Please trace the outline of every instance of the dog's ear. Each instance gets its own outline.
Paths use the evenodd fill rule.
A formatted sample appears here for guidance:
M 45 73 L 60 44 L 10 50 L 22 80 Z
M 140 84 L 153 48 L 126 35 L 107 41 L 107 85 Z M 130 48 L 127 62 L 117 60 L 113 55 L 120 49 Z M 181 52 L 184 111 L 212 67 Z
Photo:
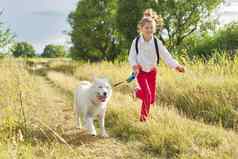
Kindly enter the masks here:
M 91 81 L 93 81 L 93 82 L 97 80 L 97 78 L 95 74 L 92 74 L 91 77 Z
M 106 80 L 109 84 L 113 82 L 110 81 L 113 81 L 109 78 L 105 78 Z
M 110 78 L 107 78 L 108 82 L 111 83 L 112 83 L 112 78 L 108 77 Z
M 105 76 L 103 76 L 102 79 L 108 83 L 110 83 L 110 80 Z
M 106 76 L 104 75 L 102 75 L 98 77 L 100 79 L 108 83 L 110 83 L 110 82 Z

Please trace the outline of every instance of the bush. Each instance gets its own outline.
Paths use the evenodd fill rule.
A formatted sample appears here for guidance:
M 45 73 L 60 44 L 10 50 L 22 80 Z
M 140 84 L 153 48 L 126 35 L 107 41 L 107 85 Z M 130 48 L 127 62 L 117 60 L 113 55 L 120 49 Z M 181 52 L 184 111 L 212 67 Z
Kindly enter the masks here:
M 31 57 L 35 56 L 35 51 L 32 45 L 26 42 L 20 42 L 18 43 L 17 43 L 13 46 L 12 51 L 13 56 L 18 57 Z
M 64 57 L 66 53 L 64 46 L 60 45 L 53 45 L 49 44 L 51 45 L 47 45 L 44 50 L 42 55 L 40 56 L 44 57 L 53 58 L 60 57 Z
M 192 47 L 189 48 L 190 55 L 195 56 L 205 57 L 207 59 L 209 58 L 215 53 L 223 54 L 225 51 L 227 52 L 229 56 L 234 57 L 235 53 L 237 52 L 238 46 L 238 23 L 235 23 L 228 25 L 212 35 L 209 35 L 207 34 L 202 37 L 198 38 L 194 37 L 196 39 L 194 43 L 193 41 Z M 188 42 L 192 41 L 190 38 Z

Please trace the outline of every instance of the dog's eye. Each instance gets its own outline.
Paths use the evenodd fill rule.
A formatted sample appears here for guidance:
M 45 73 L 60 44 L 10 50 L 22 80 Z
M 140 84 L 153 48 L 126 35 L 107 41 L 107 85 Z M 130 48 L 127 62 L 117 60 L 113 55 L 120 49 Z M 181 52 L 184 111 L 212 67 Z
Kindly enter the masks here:
M 100 86 L 97 88 L 101 89 L 104 87 Z

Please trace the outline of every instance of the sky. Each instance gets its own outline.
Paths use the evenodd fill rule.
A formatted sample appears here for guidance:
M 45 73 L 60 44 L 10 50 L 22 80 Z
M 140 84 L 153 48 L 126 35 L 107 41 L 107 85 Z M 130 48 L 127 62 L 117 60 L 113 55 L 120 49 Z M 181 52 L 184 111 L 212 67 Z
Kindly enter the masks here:
M 68 46 L 70 42 L 70 38 L 63 32 L 71 30 L 67 21 L 67 17 L 70 12 L 75 9 L 78 0 L 0 0 L 0 10 L 3 10 L 3 15 L 0 16 L 0 22 L 3 22 L 6 26 L 10 28 L 12 32 L 16 35 L 16 41 L 26 41 L 32 43 L 38 54 L 39 53 L 42 53 L 45 45 L 50 44 L 60 44 Z M 221 24 L 225 24 L 233 20 L 238 20 L 238 0 L 226 0 L 224 6 L 222 6 L 215 12 L 219 17 Z
M 0 22 L 3 22 L 6 26 L 10 28 L 12 32 L 16 35 L 16 41 L 26 41 L 32 43 L 38 54 L 42 52 L 46 44 L 60 44 L 67 45 L 70 38 L 66 36 L 65 31 L 69 31 L 70 27 L 67 21 L 67 17 L 70 12 L 75 9 L 78 0 L 0 0 L 0 10 L 3 10 L 3 15 L 0 16 Z
M 219 21 L 222 25 L 225 24 L 226 24 L 232 21 L 238 21 L 238 0 L 225 0 L 224 4 L 219 7 L 215 12 L 215 14 L 219 17 Z

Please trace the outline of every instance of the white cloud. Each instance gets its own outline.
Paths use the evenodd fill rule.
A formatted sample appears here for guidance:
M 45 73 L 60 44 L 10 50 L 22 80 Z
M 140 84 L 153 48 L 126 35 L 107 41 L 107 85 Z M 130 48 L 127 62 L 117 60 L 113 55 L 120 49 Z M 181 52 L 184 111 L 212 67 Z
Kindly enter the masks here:
M 33 11 L 32 13 L 33 15 L 46 16 L 66 16 L 64 12 L 53 10 L 47 10 L 43 11 Z
M 226 0 L 223 5 L 222 5 L 215 11 L 220 23 L 222 24 L 220 25 L 223 25 L 229 23 L 233 21 L 238 21 L 238 0 Z

